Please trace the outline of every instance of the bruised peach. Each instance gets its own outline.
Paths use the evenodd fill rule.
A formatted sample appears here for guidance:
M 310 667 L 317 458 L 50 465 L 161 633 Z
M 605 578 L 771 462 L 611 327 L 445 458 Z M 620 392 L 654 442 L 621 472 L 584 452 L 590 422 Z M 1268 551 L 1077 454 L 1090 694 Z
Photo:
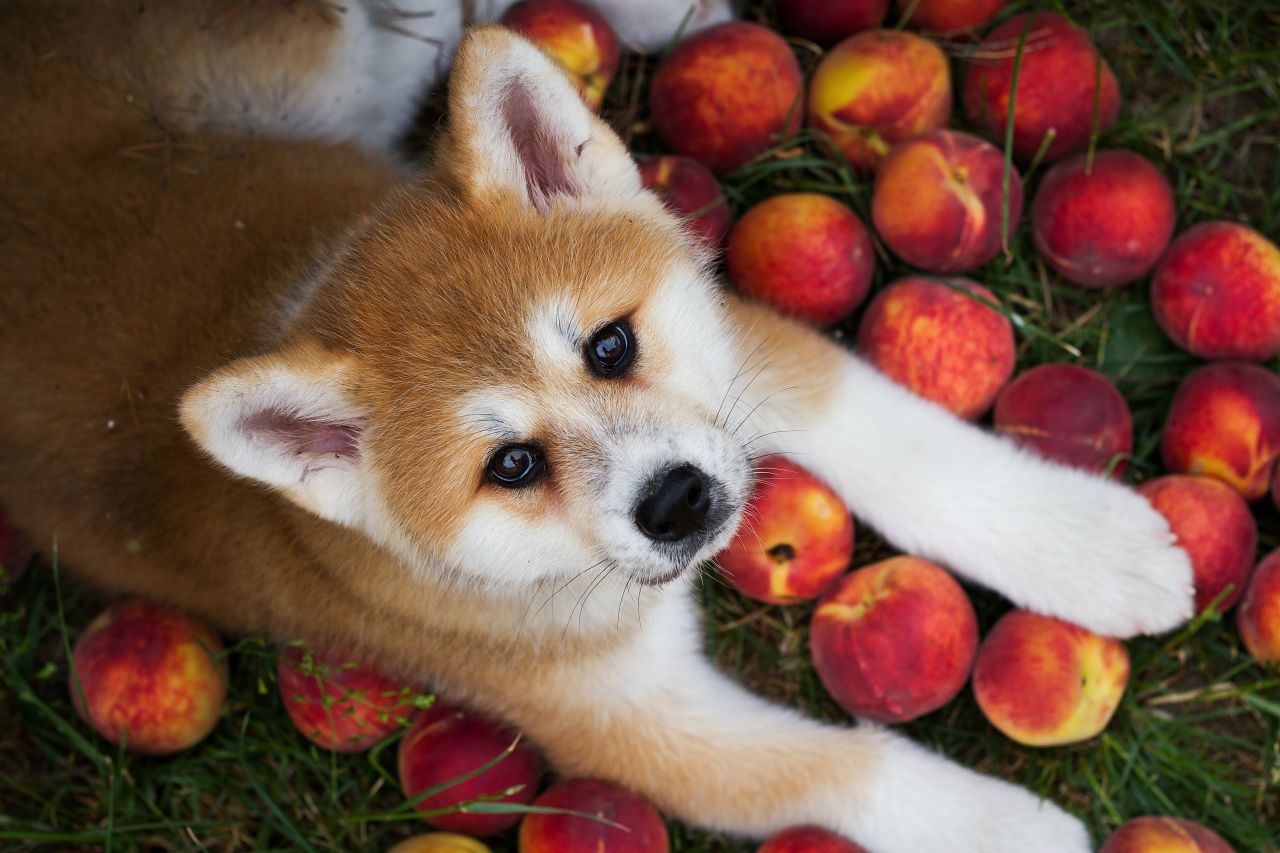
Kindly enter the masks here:
M 668 155 L 646 158 L 638 165 L 643 185 L 658 194 L 668 209 L 677 216 L 685 220 L 690 231 L 709 249 L 719 249 L 730 227 L 730 211 L 720 186 L 714 175 L 699 162 L 687 157 Z
M 811 624 L 810 643 L 814 666 L 828 692 L 845 708 L 856 715 L 894 724 L 914 719 L 946 704 L 962 689 L 972 667 L 978 632 L 974 610 L 960 585 L 943 570 L 923 560 L 906 556 L 893 558 L 859 569 L 842 580 L 820 600 Z
M 939 37 L 952 39 L 969 38 L 977 35 L 977 30 L 987 23 L 1007 4 L 1008 0 L 895 0 L 895 6 L 898 12 L 905 16 L 902 25 L 925 31 Z
M 526 805 L 534 798 L 540 773 L 539 760 L 533 749 L 513 732 L 482 715 L 459 707 L 437 702 L 434 706 L 420 713 L 399 745 L 398 774 L 404 794 L 412 800 L 427 790 L 469 774 L 477 774 L 416 801 L 414 806 L 418 811 L 429 812 L 461 806 L 462 810 L 427 816 L 426 821 L 437 829 L 477 836 L 492 835 L 514 825 L 521 816 L 517 813 L 503 814 L 467 813 L 464 804 L 479 800 Z
M 878 27 L 882 24 L 887 12 L 888 0 L 777 0 L 776 5 L 781 31 L 789 35 L 805 39 L 826 47 L 853 33 Z
M 1001 392 L 995 403 L 993 417 L 995 430 L 1048 459 L 1085 470 L 1120 476 L 1128 465 L 1125 458 L 1133 449 L 1133 431 L 1131 414 L 1123 396 L 1105 377 L 1085 367 L 1068 364 L 1045 364 L 1033 368 L 1016 377 Z
M 908 276 L 895 282 L 875 296 L 863 316 L 858 331 L 858 347 L 877 369 L 917 394 L 943 406 L 962 418 L 973 419 L 985 412 L 1013 373 L 1016 352 L 1012 326 L 1008 318 L 990 306 L 999 302 L 993 293 L 968 279 L 950 279 L 943 282 Z
M 572 78 L 591 109 L 598 110 L 603 100 L 604 94 L 618 66 L 620 54 L 617 38 L 607 21 L 591 7 L 572 0 L 521 0 L 510 7 L 500 19 L 500 23 L 524 35 L 552 57 Z
M 772 836 L 755 853 L 867 853 L 862 847 L 826 829 L 815 826 L 799 826 L 784 830 Z
M 1043 145 L 1047 161 L 1085 147 L 1096 126 L 1098 133 L 1114 124 L 1118 113 L 1119 93 L 1115 77 L 1085 31 L 1055 13 L 1039 12 L 1012 16 L 988 34 L 975 54 L 965 78 L 963 92 L 964 111 L 970 123 L 995 140 L 1004 140 L 1011 99 L 1013 74 L 1019 41 L 1025 29 L 1026 35 L 1019 66 L 1013 126 L 1013 154 L 1021 163 L 1029 163 Z
M 1214 476 L 1229 484 L 1248 500 L 1257 500 L 1266 494 L 1280 451 L 1280 378 L 1270 370 L 1252 364 L 1222 363 L 1200 367 L 1185 378 L 1174 395 L 1162 437 L 1162 454 L 1166 467 L 1173 472 Z
M 1256 659 L 1266 664 L 1280 663 L 1280 550 L 1275 550 L 1263 559 L 1254 570 L 1236 612 L 1238 628 L 1245 647 Z
M 1059 619 L 1014 609 L 999 620 L 980 646 L 973 674 L 973 690 L 979 706 L 989 722 L 1009 738 L 1028 746 L 1055 746 L 1086 740 L 1100 734 L 1115 712 L 1127 684 L 1130 667 L 1127 651 L 1119 640 L 1105 638 Z
M 815 71 L 809 86 L 808 120 L 811 127 L 828 137 L 856 169 L 870 173 L 897 141 L 947 125 L 951 108 L 951 84 L 947 59 L 935 43 L 914 34 L 895 30 L 871 30 L 851 36 L 829 51 Z
M 761 473 L 745 511 L 745 521 L 729 545 L 716 559 L 729 582 L 743 594 L 767 603 L 784 604 L 818 597 L 847 567 L 852 557 L 855 529 L 848 510 L 838 496 L 822 481 L 782 456 L 769 456 L 759 462 Z
M 849 208 L 828 196 L 810 192 L 774 195 L 746 211 L 730 233 L 726 259 L 730 277 L 741 292 L 780 311 L 818 325 L 828 325 L 846 316 L 864 299 L 868 291 L 874 266 L 874 251 L 865 226 Z
M 316 653 L 298 646 L 288 646 L 280 652 L 277 667 L 277 678 L 282 701 L 290 718 L 301 733 L 319 746 L 337 751 L 352 752 L 366 749 L 402 727 L 413 713 L 413 690 L 403 683 L 387 678 L 369 665 L 342 655 Z
M 1091 161 L 1082 153 L 1055 164 L 1042 179 L 1032 206 L 1032 234 L 1037 250 L 1061 276 L 1085 287 L 1106 287 L 1129 283 L 1149 273 L 1167 247 L 1175 226 L 1176 210 L 1172 190 L 1165 176 L 1148 160 L 1127 150 L 1099 150 Z
M 1000 251 L 1003 234 L 1012 234 L 1021 213 L 1023 200 L 1021 179 L 1015 169 L 1010 172 L 1007 199 L 1004 190 L 1004 157 L 996 147 L 970 134 L 941 129 L 917 136 L 894 147 L 877 169 L 872 204 L 872 218 L 877 231 L 888 246 L 908 264 L 930 272 L 966 272 L 990 260 Z
M 669 844 L 666 826 L 655 808 L 641 796 L 611 783 L 592 779 L 567 779 L 552 785 L 534 803 L 538 807 L 579 812 L 593 817 L 556 813 L 531 813 L 525 816 L 519 829 L 518 846 L 520 853 L 668 853 Z
M 1179 475 L 1169 475 L 1143 483 L 1138 490 L 1167 521 L 1180 546 L 1189 554 L 1194 574 L 1196 608 L 1203 609 L 1225 592 L 1217 607 L 1222 612 L 1229 610 L 1242 595 L 1255 557 L 1258 536 L 1256 523 L 1246 504 L 1229 486 L 1213 478 Z
M 671 150 L 698 160 L 718 174 L 724 174 L 752 159 L 799 129 L 803 108 L 803 82 L 799 65 L 786 42 L 769 28 L 746 22 L 729 22 L 703 30 L 679 42 L 658 68 L 650 85 L 650 107 L 655 130 Z
M 1152 279 L 1151 298 L 1156 320 L 1168 336 L 1182 348 L 1204 359 L 1268 360 L 1280 350 L 1280 248 L 1256 231 L 1238 223 L 1211 221 L 1192 227 L 1173 241 L 1157 267 Z
M 168 754 L 190 747 L 208 735 L 220 717 L 226 694 L 222 643 L 212 631 L 190 617 L 141 599 L 131 599 L 112 605 L 92 621 L 78 639 L 73 650 L 70 689 L 75 709 L 101 736 L 132 751 L 152 755 Z
M 403 840 L 390 849 L 387 853 L 491 853 L 490 848 L 478 841 L 467 836 L 450 833 L 427 833 Z
M 1169 817 L 1139 817 L 1126 823 L 1110 836 L 1100 849 L 1098 853 L 1234 853 L 1234 849 L 1216 833 L 1197 823 L 1186 819 Z

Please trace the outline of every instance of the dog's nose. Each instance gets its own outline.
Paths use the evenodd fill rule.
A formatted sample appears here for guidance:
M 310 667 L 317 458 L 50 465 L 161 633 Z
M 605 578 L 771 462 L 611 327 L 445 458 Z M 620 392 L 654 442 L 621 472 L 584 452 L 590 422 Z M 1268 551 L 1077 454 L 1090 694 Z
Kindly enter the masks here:
M 644 497 L 635 509 L 635 521 L 640 530 L 650 539 L 662 542 L 677 542 L 702 529 L 711 505 L 711 484 L 704 473 L 692 465 L 681 465 L 656 475 L 647 486 Z

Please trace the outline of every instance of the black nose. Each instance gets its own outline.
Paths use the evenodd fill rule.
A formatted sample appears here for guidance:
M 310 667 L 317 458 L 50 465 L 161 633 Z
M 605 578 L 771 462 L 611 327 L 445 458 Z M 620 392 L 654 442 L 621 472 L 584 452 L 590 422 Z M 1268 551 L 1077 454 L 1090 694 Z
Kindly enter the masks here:
M 662 542 L 673 542 L 682 540 L 694 533 L 702 530 L 711 504 L 711 488 L 707 477 L 697 468 L 690 465 L 682 465 L 655 476 L 649 483 L 644 497 L 635 510 L 635 520 L 638 527 L 648 538 Z

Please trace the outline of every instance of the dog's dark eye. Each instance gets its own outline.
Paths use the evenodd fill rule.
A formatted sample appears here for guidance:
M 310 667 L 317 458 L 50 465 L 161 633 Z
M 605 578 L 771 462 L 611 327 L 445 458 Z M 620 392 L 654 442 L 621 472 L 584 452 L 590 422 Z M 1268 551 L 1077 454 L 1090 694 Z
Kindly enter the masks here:
M 586 346 L 586 358 L 588 366 L 596 375 L 606 378 L 615 378 L 625 373 L 634 360 L 637 348 L 633 332 L 627 322 L 620 320 L 609 324 L 595 334 Z
M 488 477 L 497 485 L 507 488 L 522 488 L 534 484 L 545 471 L 546 466 L 542 451 L 537 446 L 524 444 L 511 444 L 499 448 L 490 459 L 487 468 Z

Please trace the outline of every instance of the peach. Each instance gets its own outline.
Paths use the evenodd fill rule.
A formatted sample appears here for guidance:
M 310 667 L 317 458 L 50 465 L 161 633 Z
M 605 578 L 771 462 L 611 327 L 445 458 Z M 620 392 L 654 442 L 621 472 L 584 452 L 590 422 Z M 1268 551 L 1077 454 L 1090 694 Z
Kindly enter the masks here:
M 999 304 L 997 297 L 987 289 L 967 279 L 949 279 L 944 282 L 908 276 L 893 283 L 876 295 L 862 317 L 858 332 L 858 344 L 862 353 L 884 374 L 919 395 L 945 407 L 962 418 L 973 419 L 984 413 L 1013 373 L 1016 353 L 1012 325 L 1007 317 L 986 303 Z
M 776 4 L 781 32 L 805 39 L 827 47 L 847 36 L 860 31 L 879 27 L 884 21 L 888 6 L 888 0 L 777 0 Z
M 403 840 L 390 849 L 387 853 L 491 853 L 491 849 L 481 842 L 467 836 L 450 833 L 427 833 Z
M 0 507 L 0 593 L 18 581 L 25 573 L 31 562 L 32 554 L 24 536 L 14 527 L 4 510 Z
M 1238 628 L 1245 647 L 1257 659 L 1266 664 L 1280 663 L 1280 549 L 1272 552 L 1260 562 L 1253 572 L 1236 613 Z
M 433 793 L 416 802 L 414 807 L 421 812 L 444 810 L 477 800 L 527 804 L 533 799 L 540 774 L 540 762 L 534 750 L 513 732 L 484 716 L 462 708 L 438 702 L 430 708 L 420 713 L 399 745 L 398 774 L 404 794 L 412 800 L 427 790 L 490 766 L 470 778 Z M 514 825 L 521 816 L 517 813 L 468 813 L 463 805 L 460 810 L 439 814 L 428 814 L 425 819 L 436 829 L 476 836 L 492 835 Z
M 714 175 L 699 162 L 687 157 L 669 155 L 647 158 L 638 165 L 644 186 L 658 194 L 664 204 L 672 213 L 686 221 L 688 229 L 709 249 L 719 249 L 729 229 L 731 220 L 729 208 L 719 184 Z
M 1014 609 L 997 622 L 979 648 L 973 675 L 973 690 L 981 710 L 991 724 L 1011 739 L 1028 746 L 1056 746 L 1086 740 L 1099 734 L 1111 719 L 1127 685 L 1130 668 L 1128 653 L 1121 641 L 1096 635 L 1082 628 L 1054 618 Z
M 1226 484 L 1208 477 L 1169 475 L 1143 483 L 1138 490 L 1168 522 L 1180 546 L 1188 553 L 1193 567 L 1196 607 L 1202 610 L 1227 590 L 1217 608 L 1222 612 L 1229 610 L 1242 595 L 1254 561 L 1258 536 L 1257 525 L 1245 502 Z
M 1280 248 L 1255 230 L 1236 223 L 1212 221 L 1193 226 L 1174 240 L 1154 271 L 1151 289 L 1152 306 L 1158 324 L 1177 345 L 1201 358 L 1264 361 L 1280 352 Z
M 526 36 L 556 61 L 570 76 L 578 87 L 586 103 L 594 110 L 599 110 L 604 94 L 618 66 L 620 55 L 619 44 L 615 34 L 606 20 L 590 6 L 571 0 L 521 0 L 510 7 L 501 17 L 500 23 Z
M 1190 373 L 1183 381 L 1173 397 L 1163 433 L 1161 449 L 1166 467 L 1173 472 L 1210 475 L 1228 483 L 1250 501 L 1259 499 L 1266 494 L 1280 451 L 1280 377 L 1266 368 L 1241 362 L 1204 365 Z
M 1139 817 L 1126 823 L 1110 836 L 1100 849 L 1098 853 L 1234 853 L 1234 849 L 1218 834 L 1199 824 L 1186 819 L 1169 817 Z
M 226 695 L 226 681 L 222 642 L 211 630 L 190 617 L 141 599 L 129 599 L 113 605 L 94 619 L 74 643 L 70 690 L 77 713 L 105 739 L 142 754 L 162 755 L 188 748 L 207 736 L 220 718 Z
M 846 709 L 859 716 L 890 723 L 906 722 L 943 706 L 958 693 L 969 676 L 979 635 L 973 608 L 960 585 L 943 570 L 921 559 L 905 556 L 882 561 L 852 572 L 822 598 L 811 622 L 810 643 L 814 666 L 827 691 Z
M 1002 141 L 1005 136 L 1017 47 L 1025 26 L 1026 36 L 1019 66 L 1013 132 L 1013 154 L 1021 163 L 1029 163 L 1044 144 L 1047 161 L 1085 147 L 1094 131 L 1102 132 L 1116 121 L 1120 97 L 1114 74 L 1085 32 L 1056 13 L 1038 12 L 1029 21 L 1027 12 L 1010 18 L 990 32 L 980 46 L 965 77 L 963 91 L 964 110 L 970 123 L 992 138 Z
M 698 160 L 718 174 L 726 173 L 760 155 L 775 144 L 797 132 L 803 112 L 803 83 L 800 67 L 785 40 L 767 27 L 745 22 L 729 22 L 705 29 L 679 42 L 659 66 L 650 84 L 650 107 L 655 130 L 671 150 Z
M 1149 160 L 1123 149 L 1098 151 L 1090 165 L 1084 153 L 1057 162 L 1043 177 L 1032 206 L 1032 237 L 1038 251 L 1057 272 L 1069 281 L 1087 287 L 1107 287 L 1129 283 L 1147 274 L 1154 267 L 1170 241 L 1175 224 L 1176 210 L 1172 190 L 1166 178 Z
M 520 853 L 666 853 L 670 849 L 666 826 L 655 808 L 641 796 L 611 783 L 592 779 L 567 779 L 552 785 L 535 802 L 535 806 L 580 812 L 593 817 L 556 813 L 531 813 L 525 816 L 519 829 L 518 846 Z
M 993 416 L 995 431 L 1008 436 L 1020 445 L 1031 448 L 1047 459 L 1084 470 L 1120 476 L 1127 466 L 1126 457 L 1133 449 L 1132 417 L 1124 398 L 1109 380 L 1088 368 L 1070 364 L 1043 364 L 1020 374 L 1002 390 L 996 401 Z
M 849 37 L 828 52 L 813 74 L 809 87 L 808 122 L 813 129 L 827 136 L 858 170 L 870 173 L 896 142 L 946 125 L 951 112 L 951 83 L 947 59 L 935 43 L 919 36 L 898 30 L 871 30 Z
M 894 147 L 877 169 L 872 202 L 872 221 L 885 243 L 908 264 L 932 272 L 965 272 L 992 260 L 1001 249 L 1005 196 L 1003 188 L 1003 155 L 995 146 L 974 136 L 951 130 L 937 130 L 917 136 Z M 1008 235 L 1013 235 L 1023 205 L 1022 181 L 1015 169 L 1010 174 L 1007 208 Z
M 740 291 L 779 310 L 818 325 L 827 325 L 844 317 L 860 304 L 868 292 L 874 265 L 874 251 L 867 230 L 851 209 L 830 197 L 813 193 L 785 193 L 768 198 L 745 212 L 729 234 L 726 259 L 729 275 Z
M 824 483 L 793 462 L 779 456 L 769 456 L 759 462 L 761 473 L 745 512 L 745 520 L 730 544 L 716 557 L 722 571 L 731 584 L 746 596 L 768 603 L 782 604 L 811 599 L 820 595 L 849 566 L 854 544 L 854 525 L 848 510 L 838 496 Z
M 867 853 L 862 847 L 826 829 L 815 826 L 800 826 L 787 829 L 772 836 L 755 853 Z
M 928 32 L 939 37 L 955 39 L 967 39 L 976 36 L 977 30 L 987 23 L 1007 4 L 1008 0 L 895 0 L 895 7 L 900 14 L 908 16 L 902 21 L 903 25 Z
M 387 678 L 369 665 L 342 655 L 317 653 L 297 646 L 288 646 L 280 652 L 277 665 L 277 679 L 283 704 L 292 722 L 304 736 L 321 747 L 338 751 L 353 752 L 366 749 L 402 727 L 413 713 L 415 691 L 403 683 Z

